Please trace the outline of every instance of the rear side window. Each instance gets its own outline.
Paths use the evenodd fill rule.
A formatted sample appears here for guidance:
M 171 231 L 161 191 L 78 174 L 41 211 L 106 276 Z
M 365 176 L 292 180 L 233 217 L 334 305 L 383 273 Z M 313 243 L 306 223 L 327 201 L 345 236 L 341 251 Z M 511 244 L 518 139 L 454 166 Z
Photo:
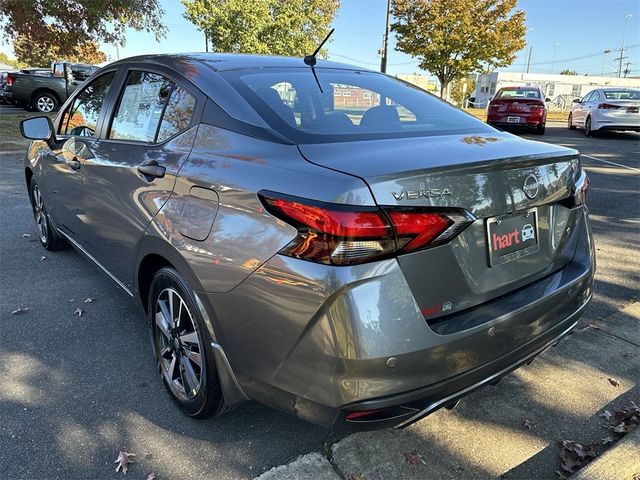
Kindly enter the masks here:
M 63 135 L 86 136 L 94 137 L 99 115 L 107 94 L 115 76 L 115 72 L 109 72 L 97 78 L 81 91 L 64 114 L 60 127 L 59 133 Z
M 189 127 L 195 106 L 195 101 L 194 97 L 181 87 L 176 85 L 174 88 L 167 105 L 161 122 L 156 141 L 163 142 L 181 131 L 185 130 Z
M 165 140 L 188 127 L 191 121 L 195 100 L 188 92 L 164 76 L 150 72 L 132 71 L 129 75 L 123 91 L 110 129 L 109 138 L 119 140 L 135 141 L 149 143 L 160 142 Z

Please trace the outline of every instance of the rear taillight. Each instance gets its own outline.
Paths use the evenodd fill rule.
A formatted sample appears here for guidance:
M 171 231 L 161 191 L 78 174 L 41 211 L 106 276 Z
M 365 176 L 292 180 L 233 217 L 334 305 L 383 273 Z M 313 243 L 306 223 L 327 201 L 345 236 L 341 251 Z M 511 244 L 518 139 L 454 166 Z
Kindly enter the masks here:
M 545 105 L 543 104 L 530 104 L 530 108 L 534 110 L 544 109 L 545 107 Z
M 597 106 L 598 109 L 613 110 L 620 108 L 618 107 L 620 106 L 608 103 L 602 103 Z
M 565 206 L 569 208 L 573 208 L 581 206 L 586 203 L 586 199 L 590 185 L 590 180 L 586 173 L 582 170 L 572 190 L 572 194 L 567 198 L 561 202 Z
M 424 209 L 387 207 L 383 208 L 332 204 L 322 203 L 263 191 L 259 196 L 267 210 L 276 217 L 295 227 L 298 231 L 297 237 L 280 251 L 281 254 L 325 264 L 342 265 L 361 263 L 427 248 L 449 241 L 459 233 L 475 219 L 464 210 L 446 209 Z
M 10 87 L 14 84 L 15 80 L 15 77 L 12 75 L 7 75 L 5 80 L 5 84 Z

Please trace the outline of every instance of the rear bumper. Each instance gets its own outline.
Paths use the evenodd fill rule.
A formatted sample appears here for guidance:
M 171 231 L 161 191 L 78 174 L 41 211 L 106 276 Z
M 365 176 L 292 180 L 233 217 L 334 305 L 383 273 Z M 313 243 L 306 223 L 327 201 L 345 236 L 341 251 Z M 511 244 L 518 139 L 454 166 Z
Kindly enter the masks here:
M 442 407 L 453 406 L 458 400 L 487 385 L 494 385 L 505 376 L 520 367 L 531 362 L 540 354 L 557 343 L 574 329 L 578 320 L 591 298 L 590 295 L 578 310 L 555 326 L 525 345 L 494 361 L 455 377 L 424 388 L 398 395 L 368 401 L 350 405 L 342 409 L 333 427 L 336 430 L 358 430 L 388 428 L 404 428 L 418 421 Z M 353 412 L 366 412 L 373 411 L 371 416 L 363 415 L 351 420 L 347 416 Z M 394 413 L 391 418 L 385 417 L 385 410 Z
M 487 123 L 498 126 L 511 127 L 516 127 L 520 126 L 525 127 L 532 127 L 546 123 L 546 114 L 537 113 L 535 114 L 521 114 L 516 113 L 510 114 L 503 114 L 501 113 L 497 114 L 489 113 L 487 116 Z M 509 121 L 510 116 L 512 118 L 518 118 L 518 122 Z
M 225 294 L 206 294 L 207 304 L 217 306 L 211 318 L 219 319 L 215 329 L 240 385 L 249 397 L 293 413 L 306 420 L 338 430 L 356 430 L 404 426 L 499 378 L 532 359 L 550 345 L 555 343 L 572 328 L 591 297 L 595 260 L 586 207 L 573 210 L 575 218 L 571 261 L 562 268 L 502 297 L 450 316 L 446 329 L 431 325 L 421 313 L 397 259 L 339 269 L 276 255 L 233 291 Z

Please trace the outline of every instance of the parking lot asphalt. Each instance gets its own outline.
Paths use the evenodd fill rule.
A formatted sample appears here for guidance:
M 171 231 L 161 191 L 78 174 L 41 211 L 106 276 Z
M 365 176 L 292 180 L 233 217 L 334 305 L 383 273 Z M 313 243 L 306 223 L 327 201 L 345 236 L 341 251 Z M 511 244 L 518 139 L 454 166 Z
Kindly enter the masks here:
M 0 392 L 0 477 L 13 479 L 86 478 L 117 478 L 114 461 L 120 449 L 135 453 L 137 463 L 131 466 L 127 477 L 145 479 L 152 470 L 159 479 L 214 478 L 218 479 L 251 478 L 275 465 L 282 464 L 303 453 L 324 451 L 324 443 L 331 438 L 327 431 L 255 403 L 247 403 L 221 418 L 203 421 L 192 420 L 180 413 L 164 390 L 154 368 L 146 323 L 127 295 L 74 250 L 48 253 L 41 248 L 37 239 L 18 155 L 0 155 Z M 591 179 L 590 204 L 598 257 L 598 270 L 592 304 L 582 321 L 586 323 L 609 316 L 640 298 L 640 238 L 640 134 L 608 134 L 593 138 L 559 126 L 548 127 L 545 137 L 529 136 L 525 138 L 579 148 Z M 23 314 L 11 315 L 19 307 L 30 309 Z M 78 306 L 87 312 L 79 317 L 73 313 Z M 92 303 L 83 303 L 86 298 L 96 298 Z

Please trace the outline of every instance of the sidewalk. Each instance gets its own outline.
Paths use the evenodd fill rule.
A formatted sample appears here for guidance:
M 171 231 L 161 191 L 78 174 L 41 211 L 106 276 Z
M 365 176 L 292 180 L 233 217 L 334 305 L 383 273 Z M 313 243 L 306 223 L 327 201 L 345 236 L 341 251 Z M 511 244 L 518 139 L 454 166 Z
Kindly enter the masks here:
M 333 445 L 329 459 L 319 453 L 308 454 L 285 466 L 277 467 L 261 475 L 258 480 L 313 479 L 318 480 L 475 479 L 491 478 L 518 479 L 558 479 L 555 471 L 560 468 L 559 441 L 570 440 L 586 444 L 598 442 L 597 452 L 605 452 L 573 477 L 582 480 L 609 478 L 626 479 L 627 472 L 640 473 L 640 456 L 631 457 L 628 452 L 638 449 L 639 428 L 607 449 L 601 445 L 603 438 L 614 435 L 604 427 L 606 421 L 599 416 L 603 411 L 629 406 L 632 400 L 640 404 L 640 303 L 635 303 L 603 320 L 587 325 L 583 322 L 574 333 L 540 356 L 535 362 L 512 373 L 494 387 L 487 387 L 465 398 L 454 411 L 440 410 L 418 423 L 404 430 L 390 430 L 352 434 Z M 531 430 L 522 425 L 525 419 L 533 423 Z M 615 378 L 620 386 L 613 386 L 607 378 Z

